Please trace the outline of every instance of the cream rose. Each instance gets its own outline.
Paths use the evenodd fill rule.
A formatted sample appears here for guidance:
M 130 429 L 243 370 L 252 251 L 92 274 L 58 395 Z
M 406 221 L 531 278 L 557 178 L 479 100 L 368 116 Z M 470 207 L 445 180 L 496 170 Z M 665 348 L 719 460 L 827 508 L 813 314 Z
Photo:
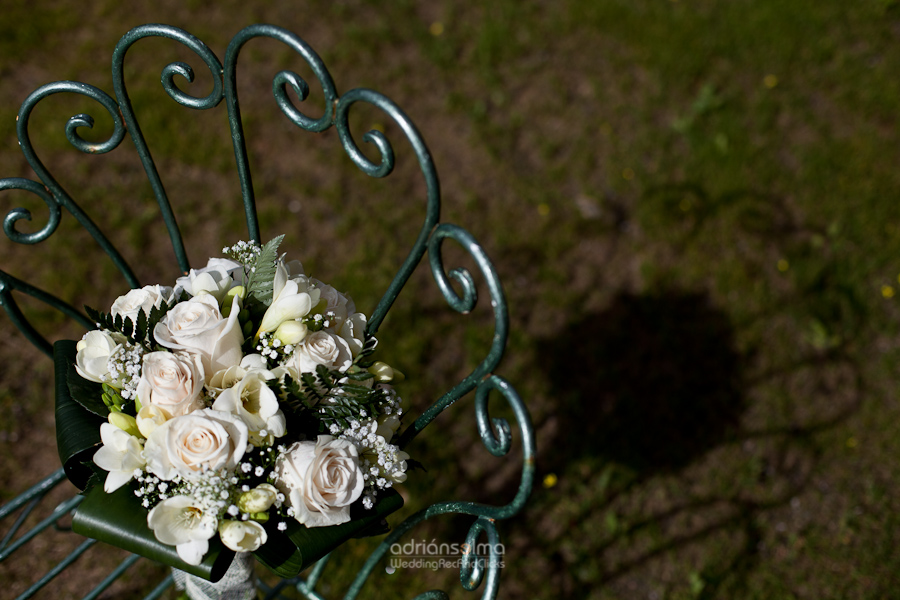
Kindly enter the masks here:
M 308 335 L 296 346 L 291 366 L 295 367 L 300 373 L 309 372 L 315 373 L 317 365 L 323 365 L 329 368 L 344 371 L 352 365 L 352 354 L 349 344 L 340 336 L 322 330 Z
M 367 323 L 366 315 L 362 313 L 354 313 L 340 323 L 336 331 L 348 344 L 353 356 L 357 356 L 363 347 L 365 338 L 365 330 Z
M 142 363 L 141 375 L 137 388 L 137 395 L 143 405 L 153 405 L 162 409 L 167 419 L 177 416 L 181 416 L 202 408 L 204 404 L 202 396 L 204 381 L 204 371 L 197 355 L 185 355 L 168 352 L 152 352 L 144 355 Z
M 209 409 L 170 419 L 152 431 L 145 445 L 144 452 L 149 470 L 162 479 L 170 480 L 177 474 L 187 478 L 194 478 L 205 470 L 234 469 L 243 456 L 247 446 L 249 432 L 246 424 L 233 414 Z
M 137 289 L 132 289 L 126 294 L 116 299 L 112 305 L 110 313 L 114 316 L 121 315 L 123 319 L 128 318 L 136 322 L 141 311 L 145 312 L 148 316 L 153 308 L 161 306 L 163 302 L 168 302 L 173 294 L 173 289 L 167 286 L 153 285 Z
M 340 322 L 348 318 L 349 315 L 356 312 L 355 304 L 349 296 L 341 293 L 334 287 L 316 279 L 310 279 L 320 293 L 320 299 L 325 301 L 325 305 L 321 312 L 332 312 Z
M 350 521 L 350 505 L 360 497 L 364 484 L 364 477 L 359 465 L 358 452 L 354 443 L 320 434 L 316 442 L 308 441 L 297 442 L 289 447 L 278 459 L 275 470 L 276 484 L 286 494 L 295 519 L 308 527 L 330 526 Z
M 86 333 L 76 346 L 76 369 L 79 375 L 85 379 L 99 383 L 109 383 L 114 384 L 108 370 L 108 362 L 111 355 L 118 351 L 125 339 L 121 335 L 97 330 Z
M 161 320 L 154 329 L 154 336 L 159 344 L 173 350 L 182 350 L 199 354 L 205 376 L 210 378 L 218 371 L 240 364 L 243 355 L 241 349 L 243 335 L 238 319 L 240 309 L 238 305 L 239 299 L 234 297 L 229 318 L 222 317 L 217 300 L 212 296 L 204 294 L 175 305 Z

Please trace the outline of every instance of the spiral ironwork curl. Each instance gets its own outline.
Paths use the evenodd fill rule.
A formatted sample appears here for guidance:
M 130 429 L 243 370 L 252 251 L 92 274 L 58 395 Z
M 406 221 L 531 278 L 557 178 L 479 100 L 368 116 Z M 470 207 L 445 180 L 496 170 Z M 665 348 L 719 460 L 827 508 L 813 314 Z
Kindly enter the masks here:
M 15 223 L 20 220 L 32 221 L 32 212 L 24 208 L 17 208 L 11 209 L 4 219 L 3 227 L 6 234 L 13 242 L 24 244 L 33 244 L 48 238 L 56 229 L 61 219 L 61 209 L 50 192 L 41 184 L 25 178 L 6 178 L 0 180 L 0 190 L 15 189 L 31 192 L 41 198 L 48 207 L 49 217 L 47 223 L 38 231 L 26 234 L 18 231 Z
M 124 79 L 124 60 L 127 52 L 136 41 L 149 37 L 162 37 L 178 41 L 198 55 L 208 67 L 213 79 L 213 89 L 207 96 L 199 98 L 186 93 L 177 86 L 175 76 L 180 75 L 190 82 L 194 82 L 194 71 L 187 63 L 175 62 L 164 67 L 161 73 L 161 82 L 168 95 L 181 105 L 200 110 L 212 109 L 220 103 L 224 95 L 222 79 L 222 64 L 209 47 L 196 37 L 181 29 L 167 25 L 151 24 L 133 28 L 120 39 L 113 52 L 112 69 L 114 91 L 130 136 L 135 145 L 160 209 L 181 271 L 186 273 L 190 267 L 180 230 L 160 176 L 133 110 Z
M 471 557 L 462 562 L 461 581 L 466 590 L 474 590 L 487 578 L 483 598 L 494 598 L 499 584 L 499 562 L 495 551 L 499 538 L 494 522 L 512 517 L 522 511 L 533 486 L 535 454 L 536 450 L 533 426 L 527 408 L 512 385 L 500 376 L 490 374 L 477 388 L 475 408 L 481 439 L 487 449 L 496 456 L 506 455 L 511 448 L 511 429 L 504 419 L 491 419 L 488 410 L 488 398 L 491 391 L 498 391 L 507 402 L 515 415 L 521 440 L 523 458 L 522 473 L 517 493 L 508 504 L 496 506 L 464 501 L 455 501 L 436 503 L 412 515 L 396 526 L 370 556 L 351 585 L 344 600 L 351 600 L 356 597 L 370 575 L 384 558 L 390 548 L 419 523 L 434 517 L 447 514 L 464 514 L 477 517 L 466 536 L 469 549 L 478 547 L 473 542 L 482 533 L 487 533 L 492 549 L 490 560 L 483 560 L 475 565 L 475 557 Z M 421 595 L 415 598 L 445 598 L 447 594 L 434 590 Z

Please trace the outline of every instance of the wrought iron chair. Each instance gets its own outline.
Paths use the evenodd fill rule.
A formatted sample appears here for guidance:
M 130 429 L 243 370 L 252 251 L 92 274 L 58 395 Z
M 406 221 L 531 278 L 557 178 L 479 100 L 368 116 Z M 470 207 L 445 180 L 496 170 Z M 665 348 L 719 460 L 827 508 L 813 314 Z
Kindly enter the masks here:
M 474 392 L 478 432 L 488 452 L 498 457 L 510 452 L 514 430 L 506 420 L 489 417 L 488 398 L 497 391 L 514 414 L 524 460 L 517 492 L 510 503 L 494 506 L 462 501 L 436 503 L 400 521 L 363 564 L 346 592 L 347 599 L 356 597 L 375 568 L 382 563 L 390 548 L 421 522 L 450 512 L 474 517 L 465 538 L 472 548 L 481 537 L 494 546 L 500 539 L 495 522 L 520 513 L 532 489 L 535 451 L 534 436 L 527 410 L 511 384 L 493 373 L 504 351 L 508 329 L 507 306 L 496 272 L 479 244 L 465 229 L 440 221 L 440 195 L 437 174 L 430 155 L 416 127 L 394 102 L 370 89 L 354 89 L 340 96 L 328 71 L 317 53 L 295 34 L 272 25 L 253 25 L 239 32 L 228 45 L 223 64 L 206 44 L 183 30 L 163 25 L 144 25 L 129 31 L 117 44 L 112 57 L 114 98 L 93 85 L 65 80 L 42 86 L 29 95 L 18 112 L 17 134 L 21 150 L 38 179 L 0 178 L 0 190 L 22 190 L 40 198 L 47 206 L 50 218 L 37 232 L 21 233 L 16 223 L 33 218 L 27 209 L 12 209 L 6 214 L 3 225 L 6 236 L 16 244 L 37 244 L 55 233 L 65 210 L 90 234 L 131 287 L 139 287 L 138 278 L 112 243 L 38 158 L 28 134 L 33 109 L 44 99 L 61 93 L 81 95 L 100 104 L 112 119 L 115 128 L 110 138 L 98 143 L 87 142 L 78 129 L 93 126 L 93 118 L 83 113 L 69 118 L 65 136 L 78 151 L 91 154 L 106 153 L 118 147 L 127 135 L 134 143 L 162 213 L 180 271 L 186 272 L 191 266 L 165 190 L 138 123 L 125 85 L 124 58 L 132 44 L 144 38 L 157 37 L 176 41 L 195 53 L 211 72 L 215 88 L 206 97 L 193 97 L 176 85 L 176 74 L 193 82 L 195 73 L 187 63 L 175 62 L 162 69 L 162 84 L 167 94 L 180 105 L 201 110 L 212 109 L 225 99 L 249 238 L 261 241 L 236 82 L 238 57 L 248 40 L 268 37 L 286 45 L 306 61 L 325 93 L 324 115 L 314 120 L 296 107 L 287 94 L 291 88 L 303 102 L 309 94 L 309 84 L 293 71 L 280 71 L 273 80 L 273 92 L 280 110 L 301 130 L 320 133 L 334 126 L 344 151 L 358 168 L 373 178 L 389 176 L 394 166 L 394 149 L 385 134 L 375 130 L 364 133 L 362 139 L 376 148 L 380 158 L 371 162 L 361 150 L 351 132 L 348 117 L 351 107 L 357 103 L 372 105 L 397 124 L 412 147 L 426 185 L 425 219 L 411 250 L 372 314 L 368 327 L 375 333 L 408 279 L 427 252 L 431 273 L 448 305 L 466 315 L 477 303 L 476 282 L 465 268 L 444 269 L 441 246 L 448 238 L 458 243 L 471 256 L 489 290 L 495 330 L 489 352 L 476 368 L 414 420 L 399 437 L 404 447 L 445 409 L 468 393 Z M 31 542 L 62 524 L 77 507 L 82 497 L 69 497 L 53 508 L 45 502 L 66 478 L 61 468 L 0 507 L 0 561 L 14 561 L 28 553 Z M 25 316 L 16 301 L 17 294 L 29 295 L 88 329 L 94 326 L 78 309 L 0 269 L 0 302 L 12 323 L 43 353 L 52 357 L 52 345 Z M 493 598 L 497 593 L 500 575 L 496 561 L 483 561 L 471 553 L 463 557 L 460 575 L 463 587 L 471 591 L 483 586 L 483 598 Z M 265 588 L 269 599 L 291 586 L 310 599 L 323 597 L 317 589 L 328 563 L 327 556 L 302 577 Z M 86 540 L 47 573 L 35 573 L 18 598 L 31 598 L 93 546 L 95 540 Z M 98 577 L 97 586 L 83 598 L 96 598 L 140 558 L 131 554 L 106 576 Z M 172 583 L 171 574 L 144 597 L 159 598 Z M 416 597 L 438 599 L 447 595 L 432 590 Z

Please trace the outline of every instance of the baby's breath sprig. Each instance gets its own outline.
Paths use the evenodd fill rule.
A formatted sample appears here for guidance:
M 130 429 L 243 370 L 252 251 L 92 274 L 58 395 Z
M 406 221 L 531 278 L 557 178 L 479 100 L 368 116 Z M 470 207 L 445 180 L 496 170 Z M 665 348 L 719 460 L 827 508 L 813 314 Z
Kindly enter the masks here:
M 243 264 L 251 264 L 255 262 L 261 250 L 261 246 L 253 241 L 240 241 L 232 246 L 223 248 L 223 253 L 228 257 Z

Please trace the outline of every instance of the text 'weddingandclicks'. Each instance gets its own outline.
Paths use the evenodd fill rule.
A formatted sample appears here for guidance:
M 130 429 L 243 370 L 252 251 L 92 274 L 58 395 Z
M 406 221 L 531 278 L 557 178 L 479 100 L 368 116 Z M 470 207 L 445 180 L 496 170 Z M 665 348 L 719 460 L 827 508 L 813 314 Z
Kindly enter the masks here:
M 436 541 L 412 540 L 404 543 L 395 543 L 390 546 L 390 554 L 386 571 L 389 575 L 399 569 L 421 569 L 436 570 L 446 568 L 459 569 L 467 564 L 476 564 L 482 568 L 504 568 L 505 546 L 501 543 L 478 543 L 474 544 L 462 543 L 437 543 Z

